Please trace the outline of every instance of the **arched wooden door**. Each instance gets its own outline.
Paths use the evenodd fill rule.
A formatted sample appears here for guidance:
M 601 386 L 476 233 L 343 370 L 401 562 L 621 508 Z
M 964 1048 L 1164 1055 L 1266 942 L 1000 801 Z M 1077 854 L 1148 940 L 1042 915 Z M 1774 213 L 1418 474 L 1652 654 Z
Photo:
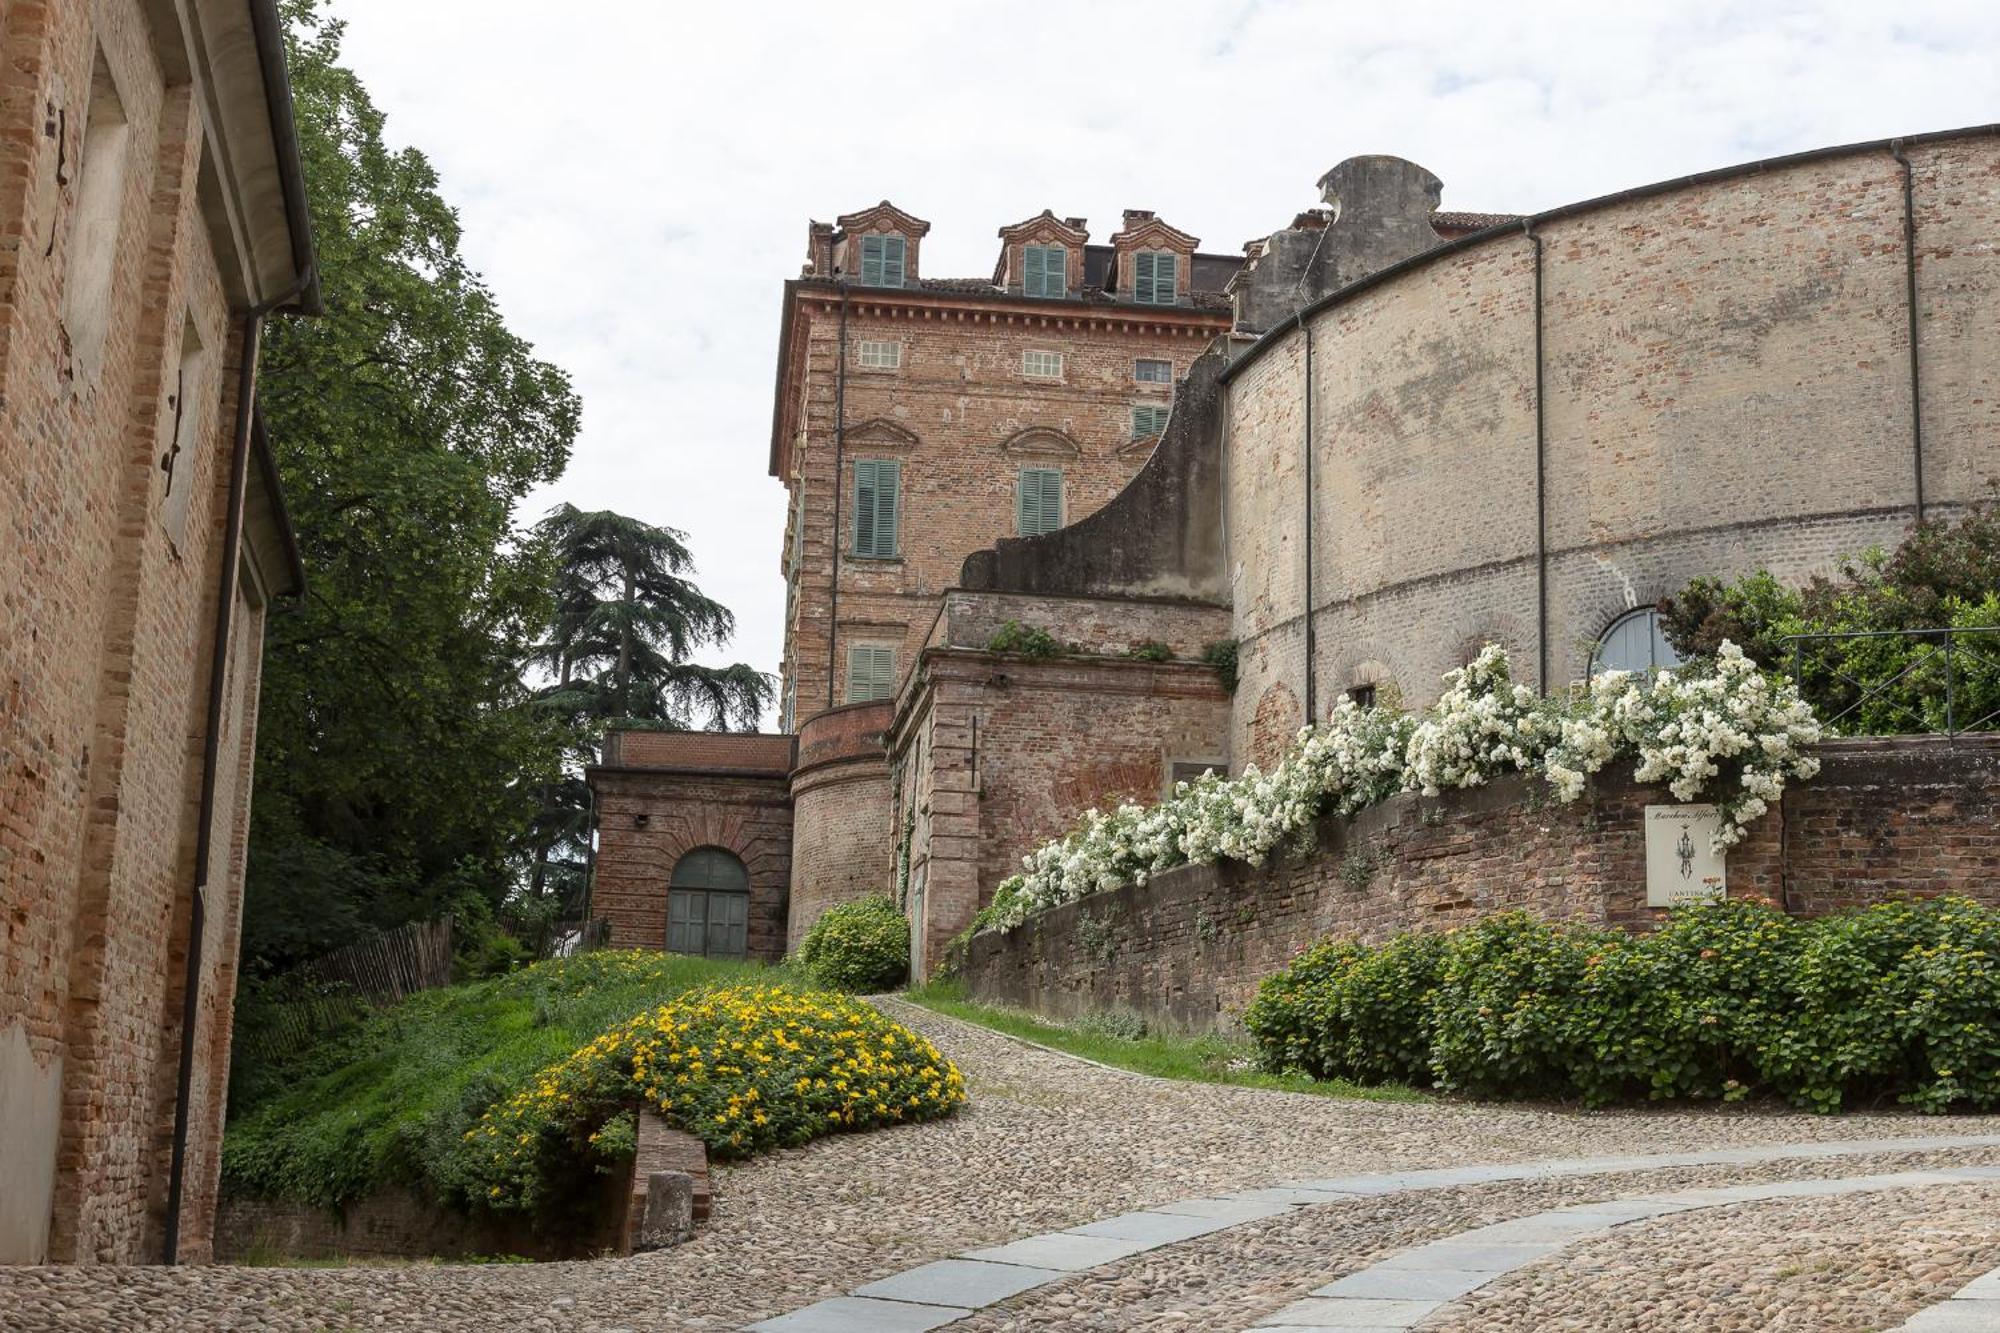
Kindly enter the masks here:
M 747 957 L 747 935 L 749 892 L 747 869 L 741 860 L 726 850 L 707 846 L 687 852 L 674 866 L 670 880 L 667 945 L 669 951 L 719 958 L 741 959 Z

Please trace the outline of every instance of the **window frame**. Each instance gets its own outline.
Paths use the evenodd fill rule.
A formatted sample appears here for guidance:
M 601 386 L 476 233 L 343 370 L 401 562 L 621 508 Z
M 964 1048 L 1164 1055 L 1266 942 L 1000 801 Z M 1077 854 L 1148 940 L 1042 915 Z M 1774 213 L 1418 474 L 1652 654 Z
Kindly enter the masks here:
M 1031 537 L 1053 532 L 1065 526 L 1066 510 L 1066 481 L 1062 469 L 1038 466 L 1024 466 L 1017 471 L 1016 497 L 1016 537 Z M 1024 522 L 1028 509 L 1029 477 L 1036 477 L 1036 513 L 1044 526 L 1038 526 L 1030 532 Z M 1053 477 L 1055 497 L 1053 523 L 1048 523 L 1048 480 Z
M 907 238 L 899 233 L 869 233 L 859 238 L 859 281 L 861 286 L 886 288 L 902 288 L 908 284 L 908 249 Z M 888 281 L 891 267 L 889 254 L 892 243 L 894 248 L 893 268 L 895 281 Z M 873 280 L 869 276 L 872 263 L 874 271 Z M 870 251 L 871 247 L 877 252 L 871 257 Z
M 1066 245 L 1034 243 L 1022 245 L 1022 288 L 1024 296 L 1048 299 L 1061 299 L 1067 297 L 1068 251 Z M 1047 265 L 1052 256 L 1056 262 L 1056 269 L 1052 275 Z M 1030 264 L 1031 254 L 1037 258 L 1039 273 Z M 1040 279 L 1039 287 L 1030 280 L 1036 277 Z M 1055 290 L 1048 290 L 1052 278 Z
M 886 371 L 900 371 L 903 363 L 903 343 L 899 340 L 862 339 L 856 343 L 856 368 L 865 370 Z
M 1178 279 L 1178 254 L 1170 250 L 1149 249 L 1134 251 L 1133 297 L 1134 303 L 1154 305 L 1178 305 L 1180 291 Z M 1162 260 L 1167 261 L 1167 276 L 1163 299 L 1161 293 L 1159 267 Z
M 1169 358 L 1135 358 L 1133 379 L 1135 383 L 1171 386 L 1174 381 L 1174 362 Z M 1150 366 L 1164 367 L 1164 374 L 1156 377 L 1145 374 L 1142 368 Z
M 864 560 L 894 560 L 900 557 L 901 499 L 901 461 L 894 459 L 864 458 L 853 461 L 850 499 L 852 515 L 848 535 L 848 554 L 850 558 Z M 886 547 L 883 539 L 884 511 L 882 492 L 884 477 L 888 482 Z M 864 477 L 868 478 L 869 504 L 863 503 Z M 864 547 L 864 511 L 867 516 L 867 541 Z
M 1021 372 L 1025 378 L 1041 380 L 1061 380 L 1064 376 L 1065 355 L 1061 351 L 1039 348 L 1029 348 L 1022 351 Z M 1053 369 L 1039 371 L 1033 368 L 1032 358 L 1052 359 Z

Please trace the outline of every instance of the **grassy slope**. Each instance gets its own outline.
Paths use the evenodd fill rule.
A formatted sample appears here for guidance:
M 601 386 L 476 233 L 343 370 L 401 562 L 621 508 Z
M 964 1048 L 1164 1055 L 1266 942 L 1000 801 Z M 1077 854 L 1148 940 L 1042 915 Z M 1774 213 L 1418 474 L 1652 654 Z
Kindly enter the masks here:
M 933 1011 L 1108 1065 L 1164 1078 L 1382 1101 L 1425 1101 L 1422 1092 L 1402 1086 L 1364 1086 L 1343 1081 L 1318 1081 L 1303 1076 L 1271 1074 L 1257 1069 L 1250 1046 L 1218 1036 L 1187 1037 L 1153 1034 L 1137 1037 L 1121 1035 L 1109 1026 L 1057 1025 L 1022 1012 L 968 1001 L 961 983 L 937 980 L 907 992 L 906 998 Z
M 390 1183 L 437 1183 L 432 1167 L 438 1166 L 484 1107 L 611 1026 L 696 987 L 744 982 L 790 985 L 796 980 L 783 969 L 671 955 L 604 952 L 540 965 L 508 976 L 424 993 L 288 1060 L 272 1092 L 248 1106 L 233 1107 L 224 1147 L 224 1172 L 232 1189 L 332 1205 Z

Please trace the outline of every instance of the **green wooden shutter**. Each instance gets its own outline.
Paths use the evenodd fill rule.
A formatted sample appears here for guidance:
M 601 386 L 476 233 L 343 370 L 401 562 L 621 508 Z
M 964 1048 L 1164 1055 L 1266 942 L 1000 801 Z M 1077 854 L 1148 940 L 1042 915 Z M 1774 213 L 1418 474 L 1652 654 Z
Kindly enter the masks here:
M 1043 247 L 1025 246 L 1023 265 L 1023 288 L 1025 294 L 1033 296 L 1041 295 L 1043 276 Z
M 1062 472 L 1057 469 L 1026 468 L 1021 470 L 1017 486 L 1017 533 L 1021 536 L 1034 536 L 1053 531 L 1062 526 Z
M 1154 274 L 1155 304 L 1173 304 L 1177 298 L 1177 257 L 1169 252 L 1155 252 L 1155 270 Z
M 892 697 L 896 685 L 894 651 L 891 647 L 868 645 L 850 646 L 846 697 L 848 702 L 862 702 Z
M 1030 245 L 1024 248 L 1023 275 L 1023 290 L 1025 295 L 1041 297 L 1062 297 L 1066 295 L 1066 247 Z
M 862 257 L 861 266 L 861 284 L 869 286 L 881 286 L 882 266 L 882 238 L 878 236 L 864 236 L 861 242 Z
M 867 286 L 900 287 L 905 286 L 905 238 L 892 235 L 868 235 L 861 239 L 861 284 Z
M 896 555 L 898 547 L 900 462 L 894 460 L 858 460 L 855 464 L 853 554 L 860 557 L 889 558 Z
M 1176 299 L 1176 257 L 1172 252 L 1143 251 L 1135 255 L 1134 299 L 1139 303 L 1172 304 Z

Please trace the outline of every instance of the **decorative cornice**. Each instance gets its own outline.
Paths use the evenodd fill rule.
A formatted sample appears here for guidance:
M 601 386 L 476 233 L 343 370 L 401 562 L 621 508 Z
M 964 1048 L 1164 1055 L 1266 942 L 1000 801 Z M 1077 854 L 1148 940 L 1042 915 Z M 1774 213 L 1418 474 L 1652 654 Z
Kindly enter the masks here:
M 916 447 L 920 442 L 918 436 L 903 426 L 887 418 L 873 418 L 845 429 L 844 436 L 851 443 L 860 443 L 886 447 Z
M 1061 429 L 1044 426 L 1029 426 L 1002 441 L 1002 451 L 1013 453 L 1062 454 L 1069 456 L 1080 456 L 1083 450 L 1076 440 Z
M 926 236 L 932 224 L 908 213 L 884 199 L 875 206 L 838 217 L 835 223 L 845 232 L 870 229 L 883 229 L 881 224 L 887 224 L 886 229 L 918 237 Z
M 1156 218 L 1146 218 L 1111 236 L 1111 244 L 1120 251 L 1144 248 L 1151 242 L 1159 247 L 1191 255 L 1199 245 L 1198 238 L 1177 229 Z
M 1040 214 L 1015 224 L 998 228 L 998 236 L 1009 244 L 1026 243 L 1048 236 L 1079 247 L 1088 242 L 1088 230 L 1056 217 L 1051 210 L 1044 209 Z

